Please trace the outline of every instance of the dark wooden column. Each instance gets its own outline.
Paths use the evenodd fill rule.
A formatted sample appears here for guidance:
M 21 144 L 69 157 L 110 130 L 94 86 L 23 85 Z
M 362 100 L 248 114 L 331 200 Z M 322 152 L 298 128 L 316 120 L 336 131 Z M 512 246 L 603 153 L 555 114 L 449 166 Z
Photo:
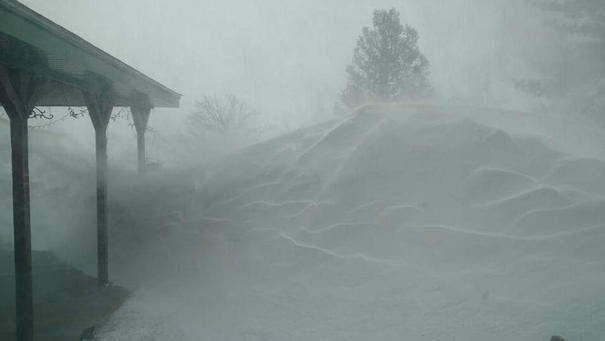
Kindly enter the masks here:
M 111 114 L 113 107 L 113 97 L 112 92 L 108 89 L 104 89 L 93 92 L 82 92 L 87 105 L 88 111 L 95 130 L 96 148 L 96 171 L 97 193 L 97 264 L 98 284 L 103 287 L 109 283 L 108 240 L 107 207 L 107 137 L 106 133 Z
M 9 69 L 0 64 L 0 102 L 10 118 L 12 174 L 13 208 L 14 244 L 15 279 L 16 291 L 16 333 L 18 341 L 33 341 L 33 306 L 31 238 L 28 151 L 28 130 L 27 121 L 34 107 L 34 100 L 41 81 L 34 76 L 20 71 Z
M 137 143 L 138 169 L 140 175 L 145 171 L 146 164 L 145 143 L 145 134 L 150 114 L 152 107 L 149 102 L 146 98 L 138 98 L 131 107 L 131 110 L 134 123 L 137 134 Z

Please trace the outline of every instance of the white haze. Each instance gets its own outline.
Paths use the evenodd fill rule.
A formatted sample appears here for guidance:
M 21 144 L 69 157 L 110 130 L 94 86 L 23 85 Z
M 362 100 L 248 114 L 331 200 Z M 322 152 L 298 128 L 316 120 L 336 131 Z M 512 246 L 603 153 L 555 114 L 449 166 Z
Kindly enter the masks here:
M 111 280 L 133 291 L 131 297 L 99 330 L 99 340 L 545 340 L 555 333 L 573 340 L 596 340 L 605 333 L 605 247 L 605 132 L 573 111 L 554 115 L 552 102 L 527 96 L 514 88 L 513 80 L 545 77 L 560 65 L 567 42 L 545 22 L 544 14 L 520 0 L 381 1 L 377 0 L 235 0 L 228 1 L 160 0 L 22 0 L 23 3 L 183 95 L 180 109 L 154 109 L 148 135 L 148 157 L 162 166 L 140 178 L 135 174 L 136 140 L 126 118 L 109 123 Z M 59 121 L 46 129 L 31 129 L 32 236 L 35 249 L 50 249 L 68 264 L 95 276 L 94 133 L 88 118 Z M 397 7 L 404 22 L 419 30 L 421 48 L 431 63 L 431 79 L 437 94 L 430 103 L 376 104 L 347 115 L 336 116 L 332 109 L 346 80 L 345 70 L 362 27 L 370 25 L 373 9 Z M 257 110 L 265 134 L 253 138 L 237 136 L 193 142 L 187 135 L 187 116 L 202 95 L 236 94 Z M 1 239 L 11 240 L 8 126 L 0 120 Z M 54 107 L 51 112 L 62 118 L 63 109 Z M 32 120 L 34 126 L 48 124 L 42 120 Z
M 233 93 L 242 97 L 264 114 L 267 120 L 287 129 L 322 120 L 331 113 L 333 104 L 345 81 L 345 67 L 351 60 L 353 47 L 362 27 L 371 25 L 371 14 L 374 9 L 396 7 L 401 11 L 402 20 L 420 31 L 420 46 L 431 62 L 432 80 L 441 95 L 446 99 L 487 103 L 510 107 L 525 106 L 512 98 L 509 87 L 513 78 L 533 77 L 532 62 L 543 61 L 552 48 L 539 13 L 525 5 L 524 0 L 502 1 L 468 0 L 434 1 L 348 1 L 344 0 L 322 1 L 313 0 L 199 1 L 190 0 L 158 1 L 110 0 L 101 2 L 72 0 L 46 1 L 25 0 L 26 4 L 142 71 L 183 94 L 181 116 L 190 111 L 193 103 L 204 94 Z M 166 110 L 166 121 L 174 121 L 174 112 Z M 155 115 L 152 120 L 164 123 L 164 115 Z

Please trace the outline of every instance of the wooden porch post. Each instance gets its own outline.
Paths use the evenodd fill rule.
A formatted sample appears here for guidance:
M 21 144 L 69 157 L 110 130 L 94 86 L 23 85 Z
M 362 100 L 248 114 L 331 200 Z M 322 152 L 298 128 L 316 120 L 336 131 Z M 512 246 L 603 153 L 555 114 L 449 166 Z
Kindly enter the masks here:
M 107 89 L 91 93 L 83 91 L 89 114 L 95 130 L 96 154 L 96 172 L 97 194 L 97 267 L 98 285 L 104 286 L 109 284 L 108 239 L 107 208 L 107 137 L 106 133 L 113 106 L 113 97 L 112 92 Z
M 145 135 L 148 122 L 150 114 L 152 107 L 149 103 L 149 99 L 143 98 L 141 99 L 137 99 L 133 105 L 131 105 L 131 110 L 134 123 L 137 134 L 137 148 L 138 170 L 139 174 L 144 173 L 146 166 L 145 141 Z
M 39 86 L 39 79 L 29 74 L 10 69 L 0 64 L 0 102 L 9 116 L 10 122 L 12 173 L 14 243 L 15 280 L 16 296 L 16 335 L 18 341 L 33 341 L 33 307 L 32 274 L 31 235 L 28 154 L 28 129 L 27 122 L 34 106 L 34 98 Z

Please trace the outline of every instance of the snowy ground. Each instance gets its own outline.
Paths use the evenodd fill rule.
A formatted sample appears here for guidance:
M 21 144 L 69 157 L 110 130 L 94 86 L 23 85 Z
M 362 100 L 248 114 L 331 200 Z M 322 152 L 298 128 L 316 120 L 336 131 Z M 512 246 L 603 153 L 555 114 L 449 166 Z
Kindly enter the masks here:
M 598 340 L 605 332 L 605 164 L 595 143 L 603 138 L 598 130 L 558 121 L 546 126 L 541 119 L 523 114 L 493 110 L 419 106 L 406 108 L 370 107 L 338 124 L 324 124 L 254 146 L 201 175 L 194 195 L 162 238 L 163 266 L 155 280 L 142 286 L 103 329 L 100 340 L 547 340 L 555 333 L 573 340 Z
M 147 180 L 147 185 L 113 189 L 114 206 L 137 206 L 132 216 L 112 210 L 114 222 L 136 227 L 127 231 L 113 224 L 112 259 L 112 276 L 116 282 L 136 288 L 132 296 L 100 331 L 99 340 L 547 340 L 555 333 L 573 340 L 599 340 L 605 333 L 605 133 L 576 121 L 504 111 L 472 108 L 449 108 L 419 105 L 403 107 L 369 107 L 340 122 L 323 124 L 254 146 L 209 169 L 177 179 L 164 179 L 160 173 Z M 177 181 L 182 187 L 158 185 Z

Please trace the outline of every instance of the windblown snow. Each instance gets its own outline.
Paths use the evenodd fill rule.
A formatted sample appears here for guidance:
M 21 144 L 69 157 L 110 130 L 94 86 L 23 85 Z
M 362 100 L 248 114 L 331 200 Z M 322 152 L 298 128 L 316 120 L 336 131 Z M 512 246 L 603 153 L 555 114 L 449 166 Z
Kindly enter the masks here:
M 124 245 L 146 245 L 146 256 L 135 264 L 154 261 L 145 280 L 137 283 L 135 293 L 101 330 L 99 340 L 548 340 L 555 333 L 572 340 L 598 340 L 605 334 L 605 169 L 603 135 L 599 129 L 550 118 L 547 126 L 543 118 L 514 112 L 477 108 L 418 106 L 368 106 L 342 121 L 322 124 L 247 148 L 212 167 L 195 172 L 189 190 L 169 194 L 152 192 L 139 200 L 142 213 L 146 202 L 161 194 L 173 213 L 146 222 L 148 231 L 161 231 L 139 242 Z M 120 270 L 116 282 L 139 269 Z M 154 175 L 147 182 L 158 182 L 161 175 Z

